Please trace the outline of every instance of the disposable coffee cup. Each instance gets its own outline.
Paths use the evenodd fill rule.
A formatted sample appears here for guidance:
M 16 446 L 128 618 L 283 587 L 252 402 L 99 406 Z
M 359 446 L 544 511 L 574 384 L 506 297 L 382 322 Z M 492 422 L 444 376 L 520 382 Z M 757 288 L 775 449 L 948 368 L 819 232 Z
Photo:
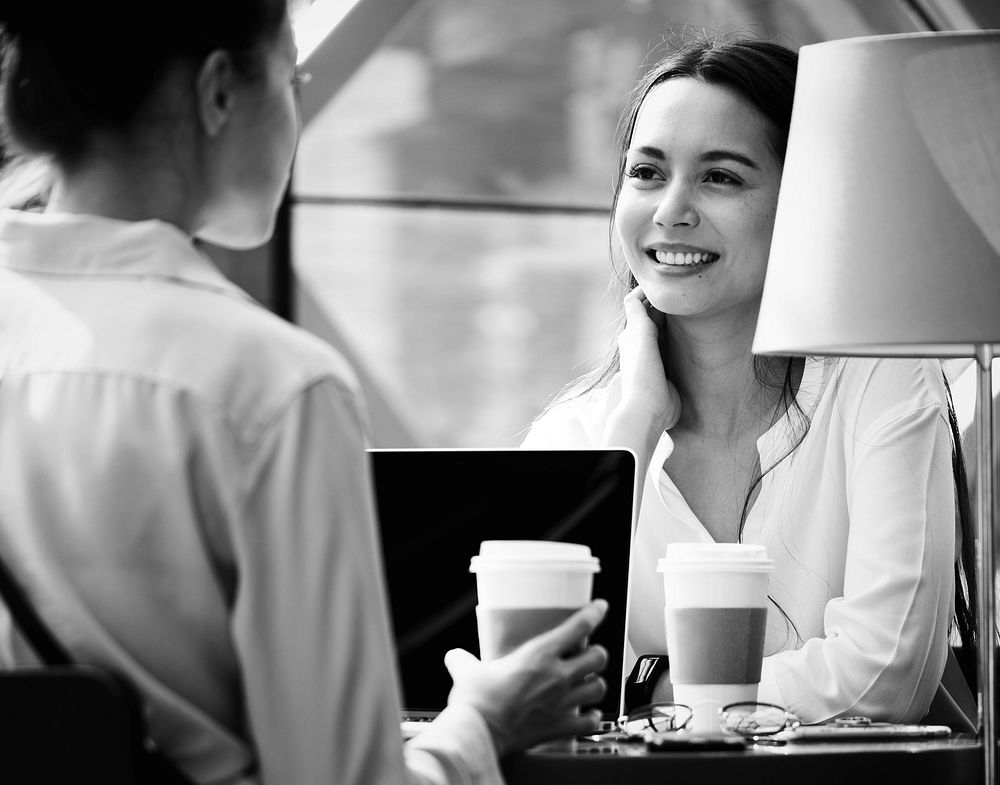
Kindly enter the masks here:
M 476 574 L 478 602 L 476 609 L 481 660 L 492 660 L 503 656 L 531 638 L 556 626 L 591 599 L 594 573 L 599 572 L 599 561 L 586 545 L 540 540 L 490 540 L 481 542 L 479 554 L 471 558 L 470 571 Z
M 765 546 L 727 543 L 675 543 L 667 546 L 666 555 L 657 562 L 664 581 L 666 639 L 674 701 L 692 707 L 691 731 L 704 734 L 722 733 L 717 710 L 727 704 L 756 701 L 762 663 L 767 614 L 767 586 L 774 564 L 767 556 Z

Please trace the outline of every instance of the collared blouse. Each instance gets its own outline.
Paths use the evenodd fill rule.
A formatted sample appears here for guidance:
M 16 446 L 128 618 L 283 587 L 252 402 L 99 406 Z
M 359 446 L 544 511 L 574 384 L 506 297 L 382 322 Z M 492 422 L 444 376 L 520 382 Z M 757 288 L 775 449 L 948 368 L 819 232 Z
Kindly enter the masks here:
M 501 783 L 492 741 L 481 715 L 469 706 L 452 706 L 404 750 L 400 729 L 399 692 L 365 452 L 368 429 L 355 375 L 332 347 L 265 310 L 223 276 L 186 235 L 166 223 L 5 211 L 0 219 L 0 548 L 47 622 L 79 661 L 117 666 L 139 687 L 150 709 L 149 726 L 162 747 L 201 783 L 366 784 L 411 782 Z M 0 662 L 7 666 L 32 662 L 33 656 L 0 608 Z

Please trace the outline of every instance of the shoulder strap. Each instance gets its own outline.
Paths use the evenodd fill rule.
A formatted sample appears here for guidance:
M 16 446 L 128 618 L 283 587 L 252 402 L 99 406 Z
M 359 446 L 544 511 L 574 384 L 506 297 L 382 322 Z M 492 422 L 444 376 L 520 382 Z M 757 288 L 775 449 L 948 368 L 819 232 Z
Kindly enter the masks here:
M 70 665 L 74 662 L 70 654 L 55 637 L 30 603 L 21 587 L 17 582 L 4 560 L 0 556 L 0 595 L 7 606 L 16 625 L 39 657 L 47 665 Z
M 17 582 L 5 561 L 0 555 L 0 595 L 7 606 L 15 623 L 41 660 L 48 666 L 61 666 L 75 664 L 69 653 L 55 637 L 30 603 L 22 588 Z M 145 736 L 139 748 L 138 764 L 141 782 L 150 785 L 194 785 L 193 781 L 159 750 L 149 737 Z M 141 731 L 145 732 L 144 723 Z

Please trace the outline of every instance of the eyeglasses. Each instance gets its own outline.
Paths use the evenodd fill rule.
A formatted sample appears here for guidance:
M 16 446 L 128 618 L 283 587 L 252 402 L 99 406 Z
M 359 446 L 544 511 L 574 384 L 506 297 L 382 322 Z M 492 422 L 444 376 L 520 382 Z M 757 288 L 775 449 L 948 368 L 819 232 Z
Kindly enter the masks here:
M 771 737 L 786 730 L 792 730 L 801 726 L 801 721 L 796 715 L 777 705 L 765 703 L 738 703 L 725 706 L 719 710 L 720 724 L 724 730 L 749 738 L 755 741 Z
M 776 743 L 771 737 L 783 731 L 797 728 L 801 723 L 799 718 L 782 707 L 767 703 L 747 702 L 726 705 L 719 710 L 720 725 L 723 731 L 750 739 L 756 743 Z M 643 739 L 649 733 L 667 733 L 684 730 L 693 716 L 693 711 L 689 706 L 677 703 L 661 702 L 638 707 L 618 719 L 617 724 L 621 734 L 630 739 Z
M 692 709 L 685 704 L 661 702 L 640 706 L 617 719 L 618 729 L 628 737 L 642 737 L 648 732 L 670 732 L 684 729 L 690 721 L 693 715 Z

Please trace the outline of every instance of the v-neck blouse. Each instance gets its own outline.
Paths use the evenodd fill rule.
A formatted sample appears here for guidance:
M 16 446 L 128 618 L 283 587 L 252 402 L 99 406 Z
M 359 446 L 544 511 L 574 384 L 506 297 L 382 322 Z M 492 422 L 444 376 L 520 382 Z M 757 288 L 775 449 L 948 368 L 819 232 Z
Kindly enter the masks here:
M 744 526 L 744 542 L 748 528 L 752 531 L 761 527 L 761 508 L 767 505 L 767 498 L 772 492 L 772 480 L 783 468 L 781 458 L 791 452 L 800 433 L 802 417 L 811 418 L 819 400 L 819 394 L 825 386 L 834 367 L 832 362 L 811 359 L 806 362 L 795 399 L 798 409 L 785 412 L 774 424 L 755 441 L 763 474 L 758 495 L 749 509 Z M 674 443 L 666 430 L 661 436 L 645 471 L 645 481 L 660 503 L 678 523 L 690 532 L 690 542 L 715 542 L 713 537 L 691 508 L 688 502 L 663 466 L 672 453 Z
M 770 604 L 759 699 L 782 704 L 811 722 L 850 712 L 897 720 L 917 720 L 925 714 L 944 670 L 954 592 L 955 508 L 946 394 L 938 361 L 914 360 L 808 358 L 794 408 L 757 440 L 764 479 L 743 528 L 742 541 L 764 545 L 777 566 L 769 583 Z M 660 439 L 644 475 L 642 505 L 635 529 L 630 570 L 626 672 L 638 654 L 666 652 L 662 580 L 655 567 L 670 542 L 712 542 L 711 536 L 662 467 L 673 446 L 668 431 Z M 608 417 L 621 399 L 620 381 L 617 375 L 604 387 L 555 405 L 536 420 L 521 446 L 599 447 Z

